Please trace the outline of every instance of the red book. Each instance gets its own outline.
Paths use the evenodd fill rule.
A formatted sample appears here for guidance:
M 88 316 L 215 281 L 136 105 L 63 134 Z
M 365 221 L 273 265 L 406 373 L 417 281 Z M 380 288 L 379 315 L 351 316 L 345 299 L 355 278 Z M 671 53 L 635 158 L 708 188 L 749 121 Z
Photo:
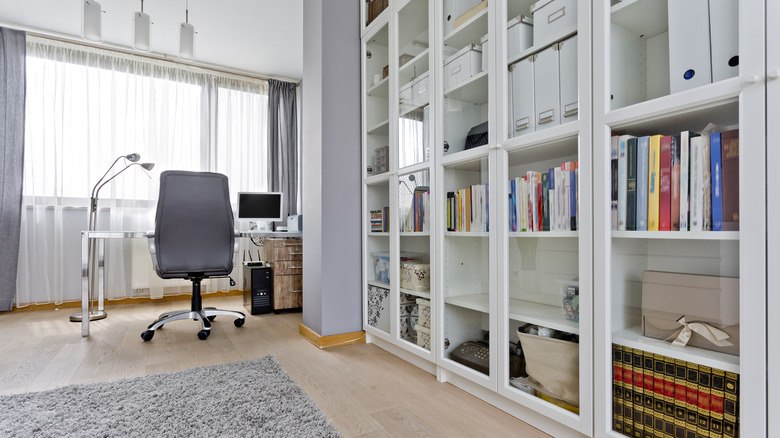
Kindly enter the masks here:
M 680 158 L 681 150 L 681 135 L 676 135 L 671 137 L 671 206 L 670 210 L 671 224 L 671 231 L 679 231 L 680 211 L 680 179 L 681 175 L 680 170 L 681 162 Z
M 537 189 L 536 193 L 537 197 L 537 209 L 535 221 L 535 224 L 537 224 L 537 228 L 535 228 L 535 231 L 543 231 L 542 218 L 543 220 L 542 184 L 541 179 L 541 173 L 537 173 Z
M 722 186 L 722 202 L 723 208 L 722 215 L 723 231 L 739 231 L 739 131 L 737 130 L 726 131 L 721 133 Z
M 672 136 L 665 136 L 661 138 L 660 147 L 660 157 L 659 202 L 659 231 L 671 231 L 671 150 Z

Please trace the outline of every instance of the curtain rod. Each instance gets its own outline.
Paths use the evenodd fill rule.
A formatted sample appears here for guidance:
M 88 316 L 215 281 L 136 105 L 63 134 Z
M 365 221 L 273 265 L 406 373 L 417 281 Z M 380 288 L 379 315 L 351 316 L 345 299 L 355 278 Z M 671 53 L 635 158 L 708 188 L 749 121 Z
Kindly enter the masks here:
M 29 26 L 0 21 L 0 27 L 5 27 L 11 29 L 25 32 L 33 36 L 47 38 L 70 43 L 101 49 L 111 50 L 137 56 L 166 61 L 194 67 L 202 68 L 218 72 L 238 75 L 250 78 L 266 80 L 271 79 L 294 83 L 300 86 L 300 80 L 288 78 L 281 76 L 259 74 L 243 70 L 221 66 L 205 62 L 189 61 L 185 61 L 174 56 L 161 53 L 147 52 L 140 52 L 130 47 L 119 44 L 106 42 L 98 43 L 85 40 L 80 37 L 53 31 L 46 30 Z

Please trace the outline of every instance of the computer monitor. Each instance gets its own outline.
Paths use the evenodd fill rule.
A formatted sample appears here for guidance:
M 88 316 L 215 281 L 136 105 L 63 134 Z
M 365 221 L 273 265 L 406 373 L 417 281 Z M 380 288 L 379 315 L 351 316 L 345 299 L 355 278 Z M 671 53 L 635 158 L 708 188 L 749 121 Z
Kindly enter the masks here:
M 275 222 L 285 220 L 282 213 L 283 203 L 283 194 L 280 192 L 238 192 L 238 220 L 246 220 L 254 222 Z

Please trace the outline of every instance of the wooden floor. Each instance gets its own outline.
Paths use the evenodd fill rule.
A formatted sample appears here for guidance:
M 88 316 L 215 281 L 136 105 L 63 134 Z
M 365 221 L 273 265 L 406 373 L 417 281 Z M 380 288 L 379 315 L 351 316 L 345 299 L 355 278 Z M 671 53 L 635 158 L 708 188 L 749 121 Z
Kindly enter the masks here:
M 541 437 L 547 435 L 451 385 L 437 382 L 435 377 L 371 344 L 360 344 L 319 350 L 298 334 L 301 313 L 290 313 L 249 316 L 243 328 L 235 328 L 231 318 L 217 318 L 208 341 L 200 341 L 197 336 L 198 323 L 180 321 L 166 325 L 150 342 L 143 342 L 139 334 L 163 311 L 189 308 L 189 301 L 174 301 L 107 306 L 109 318 L 91 323 L 91 337 L 82 339 L 80 324 L 69 322 L 68 317 L 75 309 L 5 312 L 0 315 L 0 395 L 43 390 L 69 384 L 105 381 L 253 358 L 266 355 L 274 355 L 345 437 L 430 436 L 500 436 Z M 241 296 L 206 298 L 206 305 L 243 311 Z

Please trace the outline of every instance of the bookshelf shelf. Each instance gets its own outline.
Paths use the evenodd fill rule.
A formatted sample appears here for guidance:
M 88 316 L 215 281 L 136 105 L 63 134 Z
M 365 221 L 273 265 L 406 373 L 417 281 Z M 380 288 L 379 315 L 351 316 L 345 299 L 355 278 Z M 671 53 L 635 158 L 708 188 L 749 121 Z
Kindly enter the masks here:
M 445 303 L 485 313 L 489 313 L 489 295 L 485 293 L 478 293 L 476 294 L 468 294 L 446 297 L 445 299 Z
M 579 238 L 579 231 L 553 231 L 531 232 L 532 231 L 525 232 L 521 231 L 519 232 L 509 232 L 508 235 L 511 238 Z
M 469 44 L 475 44 L 479 45 L 481 37 L 488 33 L 488 15 L 489 9 L 487 8 L 481 11 L 444 37 L 444 45 L 459 49 L 464 47 Z
M 370 232 L 369 230 L 368 235 L 370 237 L 389 237 L 389 234 L 391 233 L 385 232 Z
M 579 334 L 579 323 L 565 319 L 562 315 L 562 310 L 560 306 L 554 306 L 517 299 L 509 298 L 509 318 L 512 320 L 535 324 L 561 331 L 575 334 Z
M 668 28 L 667 21 L 667 6 L 666 2 L 660 2 L 653 0 L 624 0 L 611 7 L 611 18 L 613 23 L 639 34 L 649 37 L 656 35 L 664 31 Z
M 577 34 L 577 27 L 570 27 L 559 32 L 545 39 L 535 43 L 533 46 L 526 49 L 508 59 L 507 65 L 511 65 L 529 56 L 539 52 L 556 43 L 576 34 Z
M 444 234 L 447 237 L 489 237 L 489 232 L 469 232 L 449 231 L 445 231 Z
M 382 135 L 387 136 L 389 133 L 389 119 L 380 122 L 371 126 L 369 130 L 368 129 L 368 134 L 373 135 Z
M 739 240 L 739 231 L 612 231 L 612 238 L 629 239 L 652 239 L 683 240 L 720 240 L 724 241 L 731 240 Z
M 399 84 L 405 84 L 411 81 L 427 72 L 428 72 L 430 49 L 427 48 L 417 55 L 411 60 L 399 68 Z
M 369 280 L 367 281 L 368 285 L 377 287 L 386 288 L 384 289 L 390 288 L 390 284 L 388 283 L 384 283 L 379 281 L 373 280 Z
M 422 298 L 429 299 L 431 298 L 431 295 L 429 291 L 414 291 L 402 288 L 399 288 L 400 292 Z
M 475 104 L 483 104 L 487 103 L 489 99 L 488 88 L 488 71 L 482 71 L 467 80 L 461 84 L 444 92 L 446 98 L 458 100 Z
M 389 94 L 388 95 L 389 85 L 388 87 L 389 82 L 389 78 L 385 77 L 378 83 L 367 90 L 366 94 L 370 96 L 387 98 Z
M 389 179 L 389 172 L 381 172 L 383 173 L 367 176 L 365 179 L 365 184 L 368 186 L 375 186 L 379 185 L 384 184 L 386 185 Z
M 403 231 L 399 233 L 401 237 L 429 237 L 430 235 L 430 231 L 423 231 L 415 232 L 407 231 Z
M 537 153 L 546 152 L 545 156 L 556 156 L 566 153 L 576 153 L 576 141 L 581 127 L 579 121 L 574 121 L 552 127 L 516 137 L 510 138 L 503 143 L 503 148 L 510 152 Z M 527 161 L 537 161 L 530 157 Z
M 636 326 L 629 328 L 617 331 L 612 334 L 612 341 L 617 344 L 650 352 L 656 354 L 661 354 L 675 359 L 679 359 L 727 371 L 738 373 L 740 372 L 740 357 L 694 347 L 672 347 L 669 342 L 643 336 L 641 326 Z
M 487 158 L 489 149 L 487 145 L 486 145 L 475 148 L 451 153 L 445 156 L 442 161 L 442 165 L 448 169 L 474 171 L 480 170 L 481 164 L 480 160 Z

